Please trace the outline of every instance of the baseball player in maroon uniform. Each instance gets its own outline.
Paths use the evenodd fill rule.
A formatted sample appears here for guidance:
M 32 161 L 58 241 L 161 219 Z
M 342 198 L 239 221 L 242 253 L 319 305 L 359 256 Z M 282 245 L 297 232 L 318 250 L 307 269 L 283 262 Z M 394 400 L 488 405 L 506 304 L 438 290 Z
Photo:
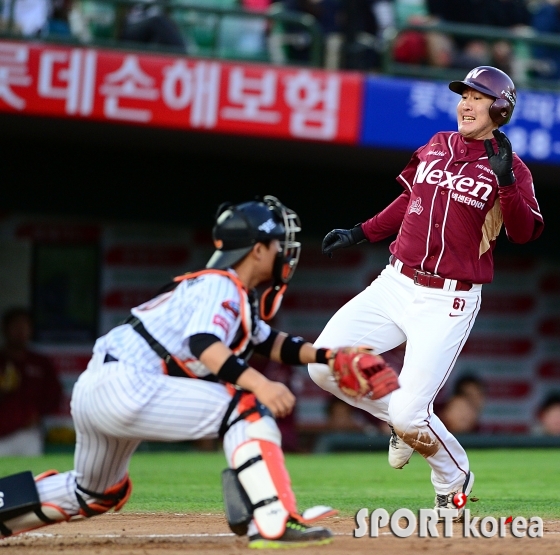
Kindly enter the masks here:
M 323 253 L 331 255 L 337 249 L 366 241 L 375 242 L 397 234 L 390 246 L 389 264 L 372 284 L 341 308 L 326 326 L 314 345 L 369 344 L 380 354 L 406 342 L 406 352 L 397 390 L 376 401 L 351 398 L 342 393 L 322 364 L 309 364 L 309 371 L 313 380 L 324 389 L 388 422 L 393 431 L 389 447 L 389 463 L 395 468 L 402 468 L 416 449 L 432 467 L 431 478 L 436 494 L 435 509 L 457 509 L 456 519 L 462 519 L 466 499 L 472 488 L 474 479 L 465 450 L 432 411 L 433 401 L 447 379 L 468 337 L 480 308 L 482 284 L 491 282 L 493 277 L 493 250 L 502 226 L 509 240 L 515 243 L 525 243 L 540 237 L 544 223 L 535 196 L 531 172 L 513 151 L 508 138 L 498 128 L 509 121 L 516 104 L 516 92 L 513 81 L 501 71 L 489 65 L 471 70 L 464 80 L 451 82 L 448 88 L 460 95 L 457 107 L 458 132 L 439 132 L 417 150 L 397 179 L 404 191 L 391 204 L 370 219 L 350 229 L 333 229 L 323 240 Z

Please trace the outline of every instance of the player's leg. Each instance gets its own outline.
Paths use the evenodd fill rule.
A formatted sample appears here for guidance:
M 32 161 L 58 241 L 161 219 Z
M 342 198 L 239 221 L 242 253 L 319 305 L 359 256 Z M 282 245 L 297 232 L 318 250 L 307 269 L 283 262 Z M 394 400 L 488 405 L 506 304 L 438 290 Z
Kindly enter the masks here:
M 335 348 L 343 346 L 366 345 L 374 348 L 377 353 L 381 354 L 398 346 L 406 340 L 406 336 L 398 323 L 405 308 L 408 295 L 392 277 L 394 269 L 389 265 L 373 283 L 338 310 L 328 322 L 314 344 L 317 347 Z M 308 366 L 310 377 L 317 385 L 353 406 L 358 407 L 385 421 L 389 420 L 387 409 L 390 394 L 376 401 L 364 400 L 357 400 L 341 393 L 327 365 L 315 363 Z
M 298 512 L 290 478 L 285 465 L 281 444 L 281 435 L 276 423 L 267 409 L 258 403 L 253 394 L 244 394 L 228 421 L 229 425 L 224 437 L 224 451 L 230 467 L 223 474 L 224 496 L 228 521 L 232 530 L 239 535 L 249 534 L 249 547 L 260 548 L 288 547 L 325 544 L 331 542 L 332 534 L 327 528 L 310 526 L 312 522 L 336 512 L 329 507 L 322 506 L 309 509 L 302 514 Z
M 469 335 L 480 307 L 480 286 L 474 286 L 470 292 L 451 292 L 412 286 L 416 297 L 410 308 L 404 328 L 408 338 L 404 363 L 399 378 L 400 388 L 391 395 L 389 406 L 390 421 L 399 437 L 425 457 L 432 469 L 432 482 L 437 494 L 442 495 L 462 489 L 464 485 L 473 481 L 469 471 L 469 462 L 465 451 L 454 436 L 448 431 L 432 409 L 435 397 L 445 383 Z
M 160 373 L 150 373 L 119 362 L 104 363 L 96 354 L 74 387 L 71 407 L 77 436 L 73 471 L 43 477 L 36 485 L 37 493 L 47 519 L 33 513 L 5 523 L 5 528 L 0 533 L 4 536 L 32 529 L 79 515 L 90 517 L 123 506 L 131 492 L 128 468 L 130 458 L 142 440 L 165 441 L 177 441 L 217 436 L 219 427 L 231 398 L 223 386 L 198 380 L 168 377 Z M 0 522 L 4 521 L 0 509 Z

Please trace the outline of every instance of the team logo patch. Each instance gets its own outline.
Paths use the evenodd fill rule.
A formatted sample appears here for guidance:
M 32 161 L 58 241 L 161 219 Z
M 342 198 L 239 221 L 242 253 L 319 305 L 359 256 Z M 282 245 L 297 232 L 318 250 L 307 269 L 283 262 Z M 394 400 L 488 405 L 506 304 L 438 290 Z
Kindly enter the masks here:
M 238 303 L 234 301 L 230 300 L 225 300 L 227 301 L 223 301 L 221 306 L 228 312 L 232 314 L 234 318 L 238 317 L 240 313 L 240 307 Z
M 215 324 L 221 327 L 227 333 L 225 334 L 229 333 L 230 325 L 228 321 L 222 316 L 218 314 L 215 314 L 212 321 Z
M 272 218 L 269 218 L 269 219 L 258 226 L 258 229 L 265 232 L 266 233 L 270 233 L 276 226 L 276 224 Z
M 419 215 L 420 215 L 423 210 L 423 208 L 421 205 L 421 197 L 419 197 L 411 203 L 408 213 L 410 214 L 415 213 Z

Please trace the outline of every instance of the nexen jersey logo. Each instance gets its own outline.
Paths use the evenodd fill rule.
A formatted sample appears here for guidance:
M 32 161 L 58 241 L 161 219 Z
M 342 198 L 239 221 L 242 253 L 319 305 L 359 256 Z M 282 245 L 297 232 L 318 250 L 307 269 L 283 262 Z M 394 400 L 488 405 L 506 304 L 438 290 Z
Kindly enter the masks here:
M 433 169 L 436 164 L 442 160 L 440 159 L 432 160 L 429 164 L 423 160 L 418 166 L 415 177 L 414 183 L 426 183 L 468 194 L 483 201 L 487 201 L 493 190 L 493 185 L 480 181 L 475 181 L 473 178 L 461 175 L 456 175 L 451 172 L 439 169 Z

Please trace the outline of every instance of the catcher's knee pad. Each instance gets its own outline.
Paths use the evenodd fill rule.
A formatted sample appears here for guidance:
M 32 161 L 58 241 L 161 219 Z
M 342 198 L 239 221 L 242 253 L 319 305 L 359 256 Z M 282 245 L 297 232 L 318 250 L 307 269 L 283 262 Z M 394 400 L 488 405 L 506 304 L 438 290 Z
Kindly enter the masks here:
M 122 508 L 128 500 L 132 491 L 132 483 L 127 473 L 124 478 L 116 484 L 110 487 L 101 493 L 89 490 L 77 484 L 76 489 L 76 497 L 80 506 L 79 515 L 90 518 L 102 514 L 112 509 L 116 512 Z
M 49 471 L 34 479 L 30 470 L 17 474 L 8 476 L 0 479 L 0 539 L 58 522 L 70 520 L 71 515 L 67 514 L 63 509 L 52 503 L 41 503 L 36 485 L 36 481 L 56 473 L 56 471 Z

